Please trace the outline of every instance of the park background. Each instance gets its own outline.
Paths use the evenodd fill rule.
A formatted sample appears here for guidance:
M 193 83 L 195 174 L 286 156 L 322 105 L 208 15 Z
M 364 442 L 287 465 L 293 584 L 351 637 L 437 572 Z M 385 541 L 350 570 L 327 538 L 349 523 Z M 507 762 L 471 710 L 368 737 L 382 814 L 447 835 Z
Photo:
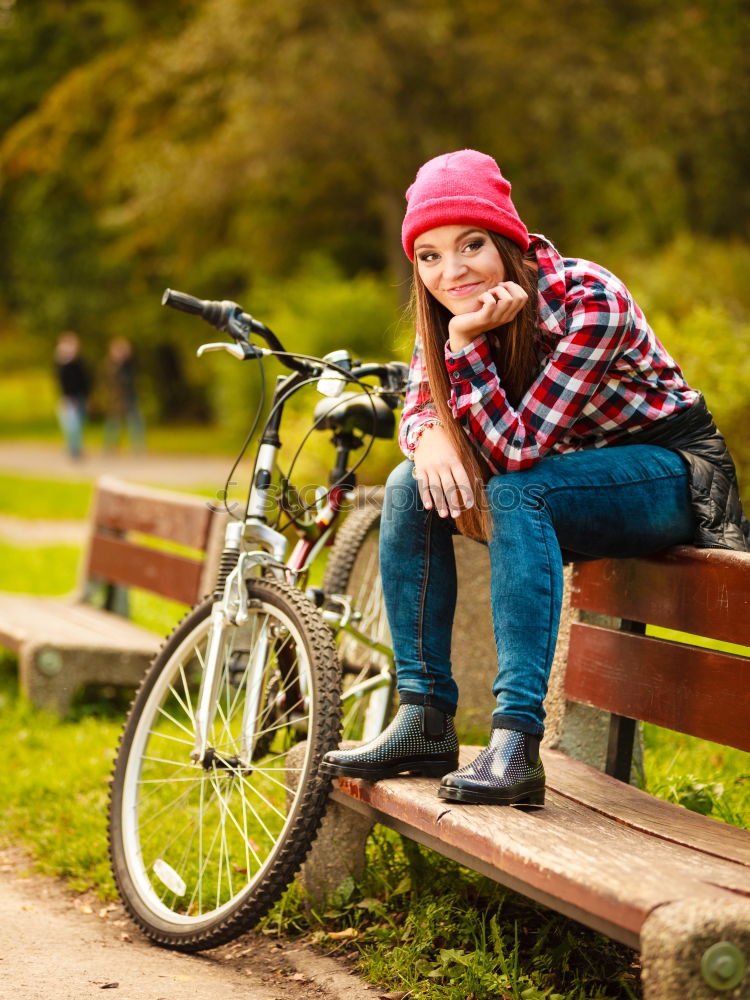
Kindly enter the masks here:
M 160 307 L 167 285 L 207 298 L 232 298 L 274 329 L 290 349 L 318 355 L 345 346 L 365 359 L 409 358 L 414 334 L 405 308 L 410 273 L 399 243 L 405 191 L 421 161 L 452 148 L 475 147 L 494 155 L 514 185 L 513 197 L 530 230 L 544 232 L 564 254 L 593 258 L 627 282 L 663 342 L 704 394 L 737 459 L 746 502 L 750 501 L 750 301 L 749 176 L 750 12 L 746 0 L 578 0 L 503 2 L 452 0 L 274 0 L 0 0 L 0 442 L 63 447 L 56 425 L 52 351 L 60 331 L 76 329 L 95 371 L 112 336 L 126 336 L 135 344 L 150 458 L 168 452 L 233 455 L 244 438 L 257 398 L 257 371 L 224 355 L 196 361 L 195 348 L 213 334 L 197 320 Z M 639 995 L 635 956 L 498 888 L 383 837 L 373 844 L 369 883 L 349 886 L 326 914 L 285 903 L 265 931 L 306 932 L 330 948 L 334 939 L 376 981 L 411 989 L 413 998 L 478 996 L 629 998 Z M 0 843 L 22 841 L 44 871 L 65 876 L 74 888 L 114 897 L 106 856 L 106 782 L 121 723 L 122 705 L 82 700 L 67 721 L 43 717 L 17 698 L 12 660 L 0 661 L 0 745 L 6 765 L 0 778 Z M 747 756 L 649 729 L 646 733 L 649 790 L 732 823 L 747 823 L 750 783 Z M 0 474 L 0 514 L 27 518 L 84 517 L 94 464 L 86 461 L 58 481 L 42 466 L 37 477 Z M 16 545 L 0 539 L 0 588 L 54 593 L 73 588 L 78 549 L 70 545 Z M 398 453 L 384 443 L 362 470 L 365 480 L 380 481 Z M 87 443 L 97 453 L 106 401 L 95 394 Z M 143 607 L 140 620 L 166 632 L 176 611 Z M 224 484 L 204 477 L 197 457 L 194 480 L 210 493 Z
M 403 308 L 408 296 L 409 268 L 399 243 L 405 189 L 426 157 L 469 146 L 491 153 L 514 184 L 514 199 L 530 230 L 545 233 L 565 255 L 589 257 L 614 270 L 632 288 L 659 336 L 706 399 L 728 438 L 746 483 L 750 482 L 749 400 L 750 360 L 749 134 L 750 18 L 745 0 L 637 0 L 504 3 L 492 0 L 343 0 L 334 4 L 287 0 L 266 4 L 242 0 L 0 0 L 0 336 L 7 401 L 0 419 L 7 433 L 55 428 L 50 353 L 61 330 L 76 329 L 95 369 L 111 337 L 126 336 L 135 343 L 143 404 L 150 428 L 211 425 L 223 446 L 242 439 L 256 373 L 228 359 L 196 362 L 195 349 L 208 329 L 159 305 L 167 285 L 207 298 L 234 299 L 277 331 L 289 348 L 318 354 L 344 346 L 365 358 L 410 357 L 411 329 Z M 103 402 L 94 395 L 94 419 Z

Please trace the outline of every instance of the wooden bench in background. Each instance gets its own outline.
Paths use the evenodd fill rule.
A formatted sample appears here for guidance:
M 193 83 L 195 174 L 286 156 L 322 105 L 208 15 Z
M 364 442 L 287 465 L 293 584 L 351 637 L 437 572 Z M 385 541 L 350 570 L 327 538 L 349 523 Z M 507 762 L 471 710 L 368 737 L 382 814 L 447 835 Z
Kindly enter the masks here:
M 750 833 L 656 798 L 629 784 L 635 720 L 641 720 L 750 752 L 750 658 L 645 635 L 645 623 L 750 646 L 750 554 L 682 547 L 652 558 L 590 562 L 574 567 L 571 603 L 590 619 L 572 624 L 565 680 L 566 698 L 612 712 L 607 771 L 603 773 L 555 750 L 542 751 L 549 782 L 545 809 L 530 811 L 497 807 L 452 805 L 436 798 L 437 781 L 404 777 L 375 783 L 343 777 L 334 783 L 332 812 L 302 876 L 320 894 L 327 838 L 338 853 L 349 848 L 352 868 L 372 822 L 380 823 L 642 952 L 645 995 L 652 1000 L 701 1000 L 708 997 L 750 998 Z M 342 844 L 335 831 L 339 822 L 347 822 L 352 810 L 361 815 L 360 847 Z M 620 618 L 619 629 L 590 622 L 591 614 Z M 480 748 L 463 747 L 462 764 L 473 758 Z
M 127 588 L 137 588 L 191 606 L 212 590 L 223 541 L 224 518 L 200 498 L 104 477 L 97 482 L 77 594 L 61 599 L 0 593 L 0 644 L 18 652 L 21 687 L 34 704 L 65 713 L 78 687 L 89 684 L 137 686 L 163 638 L 128 620 Z

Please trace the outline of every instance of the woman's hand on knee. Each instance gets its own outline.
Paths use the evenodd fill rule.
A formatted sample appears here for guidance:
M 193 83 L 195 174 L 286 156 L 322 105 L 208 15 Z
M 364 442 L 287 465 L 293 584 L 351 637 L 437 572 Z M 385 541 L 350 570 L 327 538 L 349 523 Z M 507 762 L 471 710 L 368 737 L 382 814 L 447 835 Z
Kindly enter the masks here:
M 421 499 L 426 509 L 434 508 L 441 517 L 457 517 L 463 509 L 473 506 L 474 499 L 472 486 L 460 458 L 447 433 L 438 425 L 427 428 L 421 435 L 414 458 L 414 474 L 418 484 Z

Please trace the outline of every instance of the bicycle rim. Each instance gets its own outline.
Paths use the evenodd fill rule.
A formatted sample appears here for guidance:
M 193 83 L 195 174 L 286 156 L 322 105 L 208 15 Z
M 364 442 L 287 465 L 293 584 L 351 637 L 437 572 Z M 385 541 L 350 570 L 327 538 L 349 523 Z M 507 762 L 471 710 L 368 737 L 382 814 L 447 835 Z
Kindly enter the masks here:
M 187 951 L 213 947 L 241 933 L 263 916 L 293 878 L 314 838 L 327 799 L 328 782 L 317 774 L 322 755 L 337 744 L 339 727 L 338 679 L 333 643 L 314 606 L 297 591 L 271 580 L 250 581 L 247 625 L 227 627 L 219 681 L 216 714 L 202 763 L 192 763 L 195 711 L 209 635 L 210 602 L 198 607 L 178 628 L 156 660 L 136 698 L 126 726 L 112 779 L 110 814 L 110 854 L 117 884 L 126 907 L 145 933 L 160 944 Z M 254 734 L 248 741 L 247 722 L 252 717 Z

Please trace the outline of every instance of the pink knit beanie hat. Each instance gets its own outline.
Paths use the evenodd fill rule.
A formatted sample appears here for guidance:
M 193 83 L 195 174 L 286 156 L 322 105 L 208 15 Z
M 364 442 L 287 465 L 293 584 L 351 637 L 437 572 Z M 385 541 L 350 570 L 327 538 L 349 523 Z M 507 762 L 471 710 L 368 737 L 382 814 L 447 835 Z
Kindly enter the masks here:
M 414 259 L 414 241 L 421 234 L 431 229 L 445 225 L 472 224 L 508 237 L 525 252 L 529 245 L 529 234 L 510 197 L 511 184 L 503 177 L 495 159 L 478 151 L 468 149 L 438 156 L 425 163 L 419 170 L 415 180 L 406 193 L 408 206 L 402 227 L 402 245 L 410 260 Z

